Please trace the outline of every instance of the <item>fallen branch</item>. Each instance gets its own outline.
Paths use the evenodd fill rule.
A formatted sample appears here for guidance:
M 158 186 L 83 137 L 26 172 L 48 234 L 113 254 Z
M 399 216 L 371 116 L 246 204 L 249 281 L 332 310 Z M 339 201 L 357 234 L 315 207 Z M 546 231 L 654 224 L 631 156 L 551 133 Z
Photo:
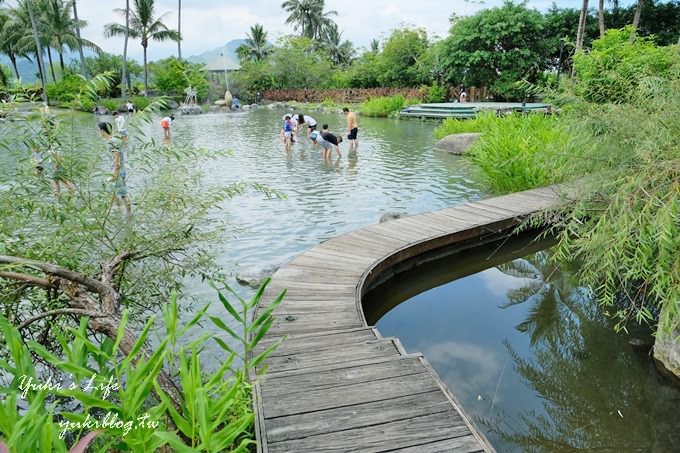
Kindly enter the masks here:
M 50 317 L 53 317 L 70 314 L 76 315 L 85 316 L 92 318 L 100 317 L 106 315 L 88 310 L 76 308 L 63 308 L 61 309 L 57 309 L 42 313 L 33 317 L 28 319 L 18 326 L 18 330 L 22 330 L 39 320 Z

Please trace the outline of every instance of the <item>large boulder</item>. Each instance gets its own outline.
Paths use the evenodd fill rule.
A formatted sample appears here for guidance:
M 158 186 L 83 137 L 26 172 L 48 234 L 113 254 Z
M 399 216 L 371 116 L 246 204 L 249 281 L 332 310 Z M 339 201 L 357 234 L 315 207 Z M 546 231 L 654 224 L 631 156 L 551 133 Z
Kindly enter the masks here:
M 236 280 L 242 285 L 251 287 L 256 289 L 260 287 L 265 278 L 269 277 L 275 273 L 281 266 L 275 265 L 274 266 L 270 266 L 263 269 L 246 269 L 240 272 L 236 276 Z
M 226 91 L 224 97 L 225 105 L 226 107 L 231 108 L 231 107 L 233 103 L 233 97 L 230 91 Z
M 481 135 L 480 133 L 462 133 L 460 134 L 455 134 L 445 137 L 435 144 L 435 149 L 452 153 L 453 154 L 464 154 L 474 143 Z
M 654 346 L 654 358 L 658 369 L 671 380 L 680 386 L 680 327 L 669 333 L 663 332 L 660 321 Z M 661 316 L 662 320 L 664 316 L 663 310 Z
M 174 99 L 169 99 L 167 102 L 167 108 L 170 109 L 175 109 L 179 108 L 180 104 Z
M 217 106 L 223 107 L 226 106 L 226 101 L 222 100 L 218 100 L 213 103 Z

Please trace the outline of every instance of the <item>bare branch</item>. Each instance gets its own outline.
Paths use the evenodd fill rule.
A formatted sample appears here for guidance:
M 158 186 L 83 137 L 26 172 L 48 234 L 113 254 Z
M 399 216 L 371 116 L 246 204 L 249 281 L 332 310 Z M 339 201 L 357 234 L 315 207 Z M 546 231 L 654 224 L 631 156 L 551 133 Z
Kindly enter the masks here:
M 44 279 L 34 276 L 28 274 L 12 272 L 4 272 L 0 271 L 0 278 L 19 281 L 34 286 L 45 288 L 53 288 L 56 286 L 50 283 L 47 279 Z
M 88 310 L 73 308 L 63 308 L 61 309 L 57 309 L 42 313 L 33 317 L 28 319 L 18 326 L 18 330 L 22 330 L 39 320 L 49 317 L 53 317 L 70 314 L 85 316 L 92 318 L 104 316 L 106 315 Z

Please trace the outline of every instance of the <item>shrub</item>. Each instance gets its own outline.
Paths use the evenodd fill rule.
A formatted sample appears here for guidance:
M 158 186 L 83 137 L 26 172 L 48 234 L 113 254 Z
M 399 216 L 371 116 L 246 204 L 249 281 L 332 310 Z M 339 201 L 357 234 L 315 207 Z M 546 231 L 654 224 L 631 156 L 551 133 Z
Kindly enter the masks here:
M 673 47 L 657 47 L 651 39 L 638 36 L 631 40 L 631 26 L 626 28 L 608 30 L 605 36 L 594 41 L 591 52 L 579 52 L 574 57 L 574 65 L 578 79 L 575 90 L 575 94 L 590 102 L 602 103 L 606 102 L 619 103 L 629 102 L 635 98 L 643 80 L 650 77 L 668 78 L 673 65 L 678 65 L 678 50 Z
M 491 123 L 495 122 L 498 120 L 495 114 L 491 112 L 477 114 L 475 118 L 467 119 L 447 118 L 436 128 L 434 133 L 436 138 L 439 139 L 443 138 L 449 135 L 463 133 L 478 133 L 483 132 L 489 128 Z
M 209 83 L 202 65 L 190 63 L 185 61 L 180 61 L 173 57 L 156 62 L 152 65 L 153 79 L 158 90 L 161 90 L 163 95 L 176 94 L 184 97 L 184 91 L 187 87 L 191 86 L 197 90 L 197 96 L 199 100 L 206 100 L 209 89 Z
M 100 102 L 105 108 L 111 112 L 117 111 L 121 104 L 120 100 L 112 99 L 101 99 Z
M 361 103 L 359 110 L 360 114 L 364 116 L 375 117 L 388 117 L 393 116 L 402 110 L 407 106 L 419 103 L 421 101 L 414 99 L 406 99 L 401 94 L 389 97 L 380 97 L 369 99 Z
M 80 76 L 66 72 L 62 80 L 48 84 L 46 87 L 47 94 L 50 99 L 62 102 L 69 102 L 74 100 L 79 94 L 85 85 L 85 81 Z
M 435 83 L 427 89 L 427 94 L 426 101 L 431 103 L 446 102 L 448 97 L 448 89 L 444 86 Z
M 473 120 L 465 122 L 480 127 L 475 131 L 483 133 L 479 140 L 470 148 L 469 157 L 482 171 L 485 178 L 494 191 L 504 193 L 520 191 L 555 183 L 559 180 L 554 169 L 556 161 L 561 160 L 568 141 L 568 134 L 557 117 L 536 114 L 522 115 L 513 114 L 503 117 L 483 116 L 477 121 Z
M 149 98 L 142 96 L 132 96 L 131 100 L 137 110 L 142 110 L 146 108 L 150 105 L 151 102 Z

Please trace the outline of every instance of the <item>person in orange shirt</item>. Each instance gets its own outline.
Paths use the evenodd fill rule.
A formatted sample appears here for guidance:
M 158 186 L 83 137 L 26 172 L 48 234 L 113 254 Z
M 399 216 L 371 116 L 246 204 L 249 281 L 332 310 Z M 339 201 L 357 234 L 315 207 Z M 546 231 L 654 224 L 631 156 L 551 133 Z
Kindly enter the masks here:
M 349 143 L 349 150 L 356 149 L 358 145 L 358 127 L 357 120 L 355 112 L 350 112 L 348 107 L 343 108 L 343 112 L 347 119 L 347 124 L 349 133 L 348 137 Z

